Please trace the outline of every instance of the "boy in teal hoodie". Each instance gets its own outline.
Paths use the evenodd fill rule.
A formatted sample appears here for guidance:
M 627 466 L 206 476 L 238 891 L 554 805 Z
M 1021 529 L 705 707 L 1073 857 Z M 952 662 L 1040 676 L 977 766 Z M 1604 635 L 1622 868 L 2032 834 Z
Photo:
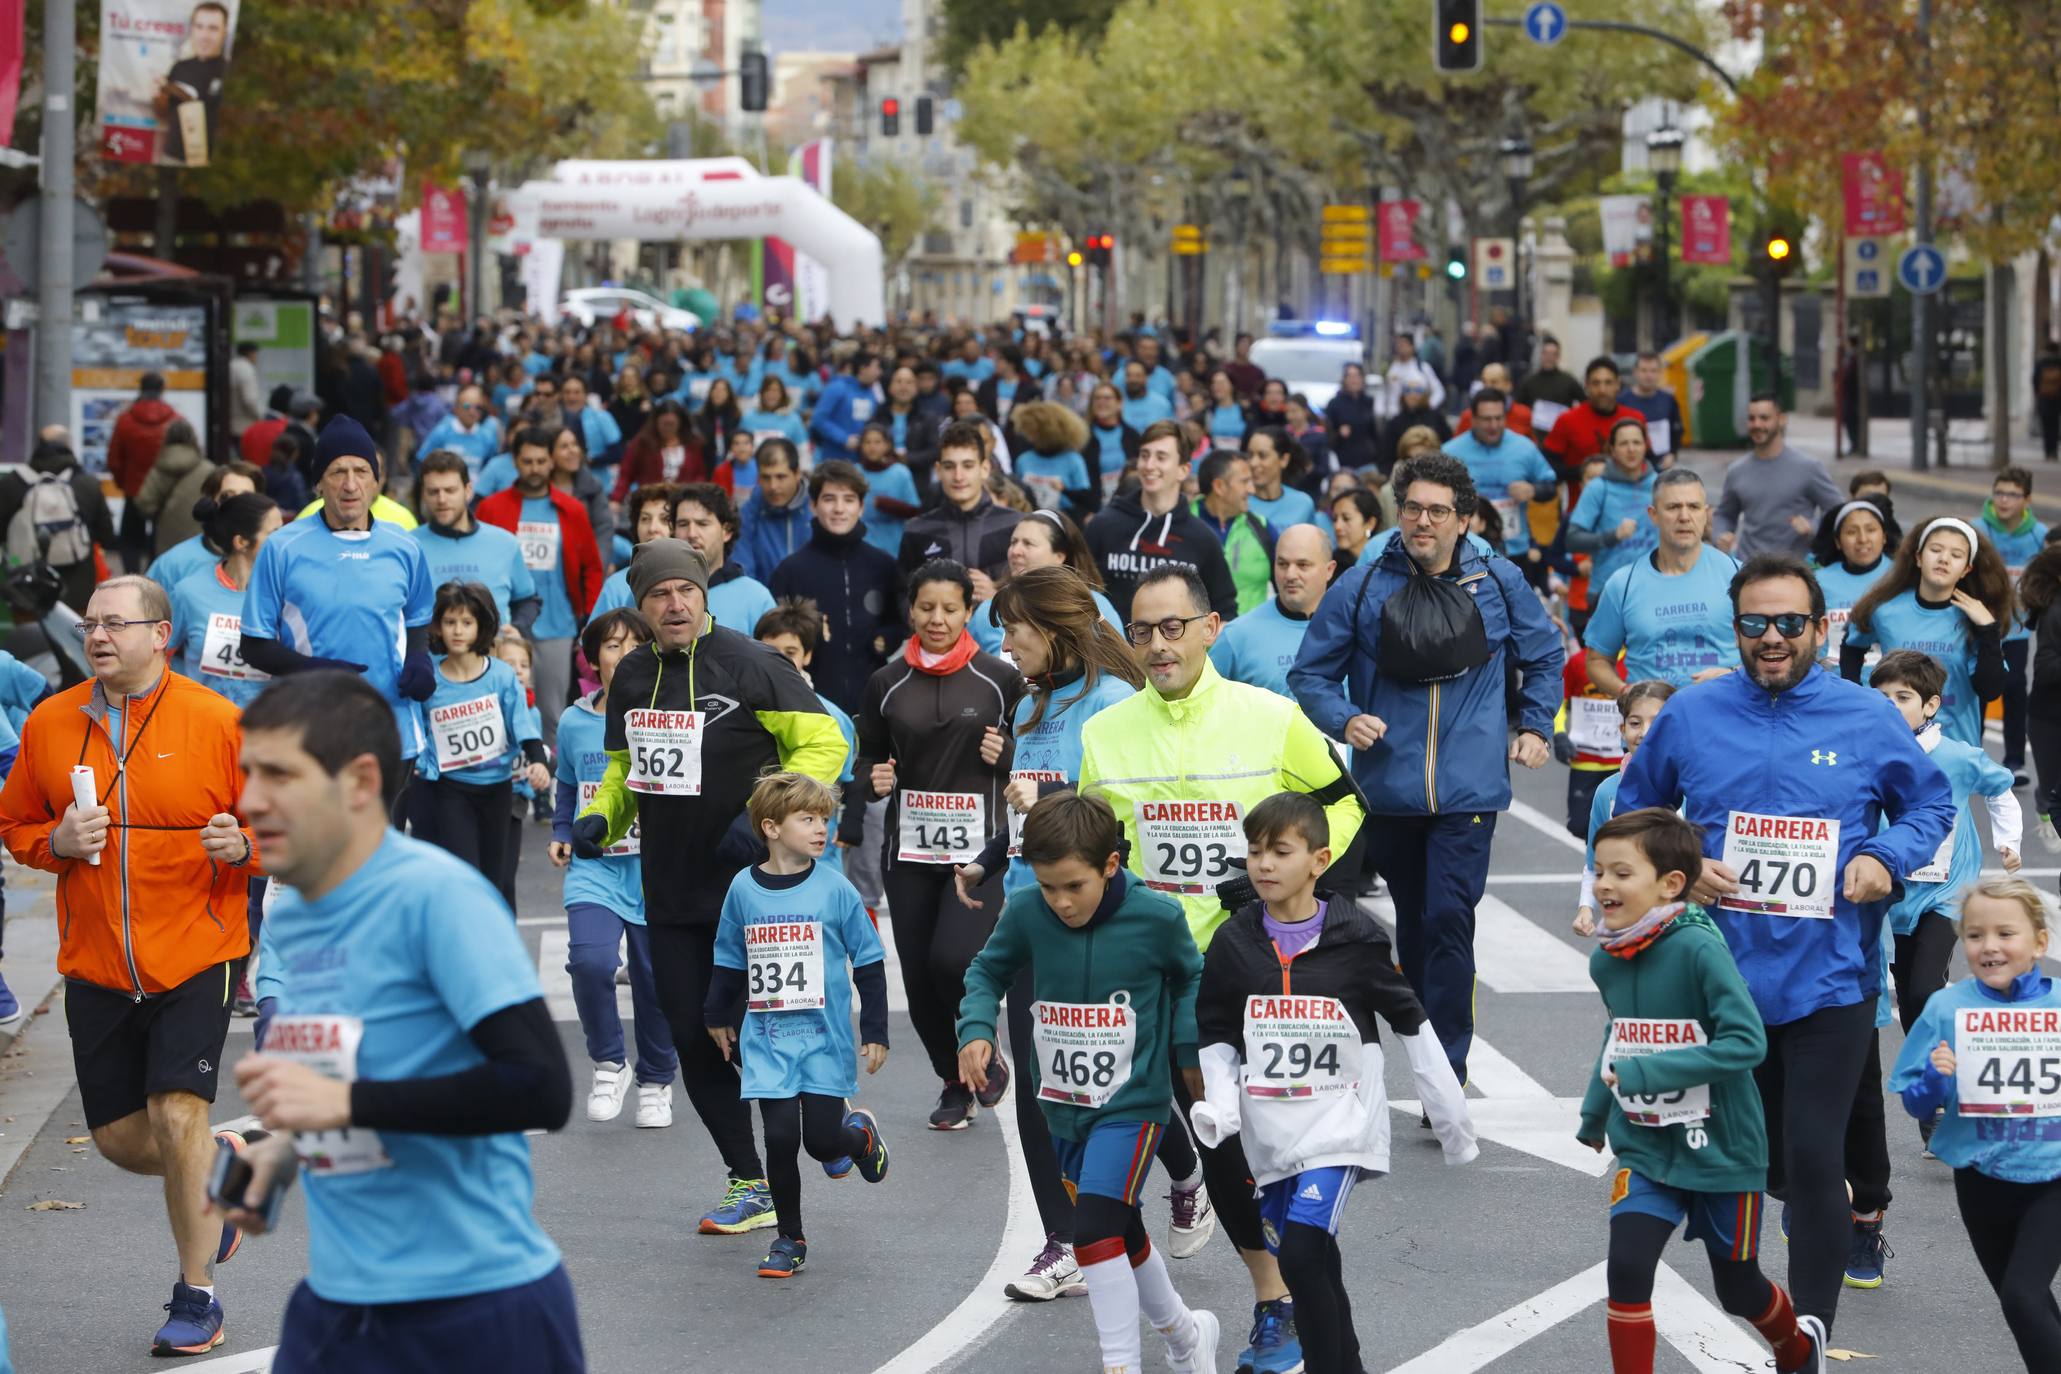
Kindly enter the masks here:
M 1075 1253 L 1089 1292 L 1106 1374 L 1139 1374 L 1142 1368 L 1140 1311 L 1166 1339 L 1170 1368 L 1176 1371 L 1213 1371 L 1220 1326 L 1212 1312 L 1191 1310 L 1174 1289 L 1164 1261 L 1150 1243 L 1138 1206 L 1145 1180 L 1172 1109 L 1172 1086 L 1165 1068 L 1171 1055 L 1201 1098 L 1195 1006 L 1202 965 L 1180 904 L 1145 887 L 1126 872 L 1118 855 L 1121 827 L 1106 800 L 1061 790 L 1040 800 L 1026 816 L 1020 850 L 1038 882 L 1009 894 L 993 934 L 967 970 L 957 1030 L 961 1079 L 978 1093 L 994 1053 L 1001 997 L 1027 965 L 1034 992 L 1034 1091 L 1052 1132 L 1063 1176 L 1075 1197 Z
M 1676 1226 L 1687 1220 L 1686 1237 L 1705 1242 L 1723 1309 L 1746 1319 L 1770 1342 L 1780 1374 L 1824 1370 L 1826 1330 L 1816 1317 L 1796 1314 L 1786 1291 L 1763 1276 L 1756 1258 L 1768 1146 L 1760 1097 L 1752 1072 L 1767 1052 L 1762 1019 L 1719 931 L 1699 907 L 1679 900 L 1701 874 L 1700 832 L 1672 811 L 1649 807 L 1614 817 L 1596 832 L 1597 948 L 1589 970 L 1613 1019 L 1582 1105 L 1578 1139 L 1601 1152 L 1606 1137 L 1620 1164 L 1613 1176 L 1608 1274 L 1608 1334 L 1613 1374 L 1652 1374 L 1657 1341 L 1651 1302 L 1654 1273 Z

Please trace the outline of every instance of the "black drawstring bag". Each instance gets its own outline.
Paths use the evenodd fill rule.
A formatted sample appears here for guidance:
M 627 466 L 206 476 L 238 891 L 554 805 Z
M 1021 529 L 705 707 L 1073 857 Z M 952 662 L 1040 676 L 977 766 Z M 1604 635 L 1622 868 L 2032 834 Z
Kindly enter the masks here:
M 1485 663 L 1490 655 L 1484 624 L 1472 591 L 1454 579 L 1426 575 L 1411 559 L 1412 577 L 1383 603 L 1378 647 L 1381 676 L 1422 685 L 1452 680 Z M 1359 596 L 1363 599 L 1370 578 L 1362 580 Z M 1354 621 L 1356 629 L 1359 608 L 1356 600 Z

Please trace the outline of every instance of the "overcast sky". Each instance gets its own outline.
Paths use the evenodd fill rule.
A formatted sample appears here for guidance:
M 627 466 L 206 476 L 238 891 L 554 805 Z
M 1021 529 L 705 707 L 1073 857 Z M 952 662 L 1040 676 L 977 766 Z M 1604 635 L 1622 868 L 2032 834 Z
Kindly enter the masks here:
M 766 47 L 770 53 L 799 50 L 860 52 L 896 41 L 899 31 L 900 0 L 764 0 L 762 20 Z

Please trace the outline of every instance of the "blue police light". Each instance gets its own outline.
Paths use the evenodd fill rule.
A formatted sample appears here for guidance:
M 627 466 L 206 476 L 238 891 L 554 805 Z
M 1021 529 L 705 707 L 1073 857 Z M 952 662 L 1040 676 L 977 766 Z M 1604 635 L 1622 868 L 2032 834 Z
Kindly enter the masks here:
M 1348 322 L 1321 320 L 1315 323 L 1314 329 L 1318 335 L 1326 337 L 1351 337 L 1355 326 Z

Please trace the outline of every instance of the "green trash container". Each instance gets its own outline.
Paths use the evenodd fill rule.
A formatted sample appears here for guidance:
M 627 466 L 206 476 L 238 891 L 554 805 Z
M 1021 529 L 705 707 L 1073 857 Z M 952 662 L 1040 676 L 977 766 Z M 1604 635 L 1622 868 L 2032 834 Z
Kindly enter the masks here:
M 1739 331 L 1728 331 L 1715 335 L 1687 359 L 1691 406 L 1689 424 L 1697 448 L 1739 448 L 1748 446 L 1745 428 L 1747 406 L 1751 396 L 1770 389 L 1770 355 L 1764 339 Z M 1779 393 L 1785 411 L 1794 409 L 1795 389 L 1793 361 L 1785 355 L 1781 360 Z

